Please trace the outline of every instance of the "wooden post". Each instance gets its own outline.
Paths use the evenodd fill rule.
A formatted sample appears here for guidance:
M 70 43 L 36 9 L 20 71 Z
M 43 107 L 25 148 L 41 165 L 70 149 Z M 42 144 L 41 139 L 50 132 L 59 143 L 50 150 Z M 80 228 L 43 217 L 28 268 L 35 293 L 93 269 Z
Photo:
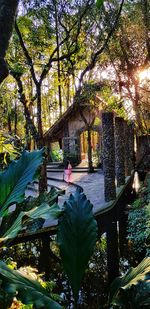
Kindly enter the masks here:
M 125 184 L 125 152 L 124 143 L 125 139 L 124 132 L 124 122 L 123 118 L 120 117 L 116 117 L 115 120 L 115 155 L 116 169 L 117 187 L 121 187 L 120 186 Z
M 40 254 L 39 262 L 40 266 L 40 271 L 44 271 L 45 273 L 45 279 L 47 282 L 50 278 L 51 263 L 50 262 L 50 240 L 49 235 L 42 235 L 41 238 L 42 244 L 42 248 Z
M 115 199 L 116 197 L 115 177 L 115 152 L 114 133 L 113 113 L 109 112 L 104 112 L 102 115 L 102 121 L 103 141 L 103 148 L 102 155 L 103 161 L 104 181 L 104 189 L 105 201 L 108 202 Z
M 107 235 L 107 257 L 108 275 L 108 280 L 110 284 L 118 275 L 119 277 L 119 263 L 118 244 L 118 238 L 117 227 L 117 223 L 116 219 L 110 221 L 108 224 L 106 235 Z

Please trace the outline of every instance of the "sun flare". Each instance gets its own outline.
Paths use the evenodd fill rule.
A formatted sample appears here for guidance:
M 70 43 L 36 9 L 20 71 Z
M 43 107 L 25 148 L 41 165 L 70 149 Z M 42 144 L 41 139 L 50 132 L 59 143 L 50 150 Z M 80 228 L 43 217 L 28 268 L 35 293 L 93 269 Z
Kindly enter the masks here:
M 142 71 L 141 70 L 138 74 L 140 82 L 143 82 L 145 80 L 150 80 L 150 68 L 146 69 Z

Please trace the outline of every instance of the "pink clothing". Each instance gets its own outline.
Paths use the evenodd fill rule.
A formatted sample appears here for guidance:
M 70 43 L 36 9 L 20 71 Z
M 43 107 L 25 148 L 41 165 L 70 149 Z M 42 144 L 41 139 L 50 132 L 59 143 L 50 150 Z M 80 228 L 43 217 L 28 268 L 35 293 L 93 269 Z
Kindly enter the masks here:
M 64 179 L 68 184 L 70 182 L 72 171 L 72 167 L 70 163 L 69 162 L 67 169 L 64 170 Z

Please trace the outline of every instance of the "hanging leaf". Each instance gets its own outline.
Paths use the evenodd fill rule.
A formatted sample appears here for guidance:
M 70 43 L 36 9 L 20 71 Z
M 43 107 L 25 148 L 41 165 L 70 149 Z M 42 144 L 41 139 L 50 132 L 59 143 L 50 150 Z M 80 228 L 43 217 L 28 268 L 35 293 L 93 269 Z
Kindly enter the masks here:
M 36 172 L 39 166 L 42 162 L 42 158 L 43 150 L 39 150 L 41 151 L 36 151 L 30 152 L 24 151 L 21 157 L 18 161 L 13 161 L 9 166 L 6 171 L 0 173 L 0 217 L 4 216 L 5 212 L 9 206 L 10 205 L 14 203 L 20 203 L 24 200 L 24 195 L 27 184 L 34 180 L 36 175 Z
M 96 3 L 97 8 L 100 9 L 103 4 L 104 0 L 97 0 Z
M 127 309 L 132 305 L 130 304 L 134 304 L 133 308 L 149 308 L 150 306 L 150 257 L 146 257 L 136 268 L 131 268 L 125 276 L 116 278 L 112 284 L 110 288 L 109 303 L 113 305 L 117 305 L 121 307 L 122 308 L 127 308 Z M 146 306 L 148 307 L 143 307 Z
M 92 210 L 93 206 L 87 199 L 85 195 L 77 190 L 75 194 L 70 196 L 69 200 L 64 204 L 64 211 L 63 216 L 59 219 L 57 236 L 63 265 L 68 277 L 71 284 L 75 300 L 77 302 L 78 294 L 83 276 L 89 260 L 93 252 L 94 247 L 96 242 L 97 232 L 97 224 L 93 216 Z
M 42 287 L 38 281 L 32 280 L 26 275 L 22 275 L 19 271 L 10 269 L 4 262 L 0 261 L 0 280 L 1 290 L 8 294 L 8 296 L 12 297 L 12 300 L 15 295 L 19 301 L 20 299 L 22 303 L 26 305 L 33 304 L 34 308 L 39 309 L 43 308 L 46 309 L 60 309 L 61 307 L 58 303 L 51 299 L 49 293 Z

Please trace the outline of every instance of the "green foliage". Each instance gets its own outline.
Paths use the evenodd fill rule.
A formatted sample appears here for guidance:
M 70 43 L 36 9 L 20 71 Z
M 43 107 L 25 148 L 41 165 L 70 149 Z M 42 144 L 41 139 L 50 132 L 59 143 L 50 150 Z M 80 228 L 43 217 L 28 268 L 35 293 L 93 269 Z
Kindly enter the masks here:
M 70 196 L 69 200 L 64 204 L 64 212 L 62 216 L 59 220 L 58 227 L 58 231 L 57 235 L 60 252 L 64 269 L 69 279 L 73 291 L 75 302 L 77 301 L 78 297 L 78 293 L 81 285 L 81 281 L 89 260 L 93 252 L 96 241 L 97 235 L 97 224 L 93 216 L 92 211 L 92 204 L 87 200 L 85 195 L 77 190 L 75 194 Z
M 0 166 L 7 165 L 9 160 L 12 160 L 16 158 L 19 154 L 19 152 L 17 148 L 14 144 L 15 144 L 15 138 L 14 138 L 8 134 L 4 133 L 5 132 L 0 132 Z
M 63 155 L 61 150 L 52 150 L 50 154 L 53 162 L 58 162 L 63 160 Z
M 0 173 L 0 180 L 1 186 L 0 191 L 1 217 L 3 217 L 0 228 L 0 235 L 1 233 L 0 243 L 1 247 L 8 240 L 16 237 L 19 232 L 27 229 L 29 224 L 39 218 L 44 220 L 57 218 L 61 211 L 59 207 L 55 202 L 58 197 L 58 192 L 53 188 L 49 194 L 43 194 L 40 198 L 35 199 L 36 203 L 30 201 L 27 211 L 21 211 L 23 206 L 25 207 L 25 203 L 21 207 L 18 203 L 23 202 L 26 187 L 28 183 L 34 180 L 37 175 L 37 170 L 42 161 L 43 150 L 31 152 L 33 153 L 24 152 L 20 159 L 16 162 L 12 162 L 5 172 Z M 36 281 L 34 281 L 14 270 L 9 268 L 6 264 L 1 261 L 0 264 L 0 303 L 4 308 L 11 304 L 14 296 L 15 296 L 25 304 L 33 304 L 35 308 L 40 308 L 44 306 L 44 308 L 60 308 L 60 306 L 51 299 L 45 289 Z M 16 210 L 12 211 L 12 209 L 9 214 L 6 212 L 12 203 L 17 203 Z
M 35 198 L 29 198 L 25 200 L 22 204 L 18 204 L 23 201 L 24 197 L 25 190 L 28 183 L 35 179 L 37 170 L 42 161 L 43 150 L 35 151 L 31 153 L 24 152 L 21 158 L 17 161 L 11 163 L 7 170 L 0 174 L 0 184 L 1 182 L 0 195 L 1 211 L 0 213 L 3 218 L 0 228 L 0 244 L 3 245 L 7 241 L 17 236 L 18 233 L 22 230 L 26 231 L 27 230 L 34 231 L 40 228 L 43 224 L 46 219 L 53 220 L 57 218 L 61 211 L 59 207 L 56 203 L 59 195 L 63 193 L 62 191 L 52 188 L 49 193 L 42 193 L 39 197 Z M 11 204 L 17 203 L 16 209 L 9 213 L 7 212 Z M 37 220 L 40 224 L 40 226 L 37 225 Z
M 141 208 L 143 209 L 134 209 L 129 212 L 128 221 L 128 239 L 131 241 L 133 250 L 136 252 L 141 252 L 146 249 L 145 245 L 148 234 L 147 233 L 147 223 L 149 220 L 149 219 L 146 208 Z
M 13 64 L 12 62 L 11 68 L 11 72 L 12 76 L 21 77 L 25 72 L 25 68 L 19 63 L 14 62 Z
M 28 183 L 35 179 L 37 169 L 42 160 L 42 156 L 43 150 L 30 153 L 24 152 L 21 158 L 16 162 L 12 162 L 6 171 L 1 174 L 1 192 L 1 216 L 3 217 L 0 229 L 1 239 L 0 238 L 1 246 L 8 240 L 16 237 L 19 231 L 28 231 L 29 224 L 38 219 L 44 220 L 57 218 L 62 214 L 58 227 L 58 241 L 63 265 L 71 284 L 74 293 L 75 303 L 77 302 L 78 294 L 85 269 L 92 254 L 96 242 L 97 232 L 97 225 L 92 213 L 92 206 L 83 193 L 78 192 L 73 196 L 71 195 L 68 201 L 64 205 L 64 213 L 55 202 L 62 192 L 52 188 L 51 193 L 46 193 L 35 199 L 29 199 L 27 203 L 18 204 L 23 200 L 25 190 Z M 36 308 L 60 308 L 60 305 L 51 299 L 48 292 L 36 281 L 27 276 L 27 274 L 22 274 L 16 270 L 14 270 L 1 261 L 0 264 L 0 303 L 4 308 L 11 304 L 14 297 L 21 301 L 24 305 L 32 305 Z M 17 203 L 16 210 L 6 213 L 12 203 Z M 5 180 L 5 187 L 3 182 Z
M 27 184 L 34 180 L 37 175 L 36 174 L 37 169 L 42 162 L 42 156 L 43 150 L 39 150 L 41 151 L 36 151 L 29 153 L 25 151 L 23 153 L 21 157 L 18 161 L 13 161 L 6 170 L 6 171 L 0 173 L 0 216 L 2 217 L 4 216 L 6 211 L 11 204 L 15 203 L 19 203 L 23 201 L 25 195 L 25 191 Z
M 128 238 L 130 242 L 130 244 L 134 252 L 142 252 L 148 255 L 149 255 L 149 250 L 147 246 L 149 246 L 150 232 L 150 191 L 149 178 L 147 181 L 147 187 L 142 187 L 138 193 L 138 197 L 134 202 L 128 216 Z
M 38 219 L 43 219 L 42 223 L 43 222 L 46 220 L 49 220 L 49 224 L 50 223 L 60 215 L 61 211 L 58 205 L 56 204 L 52 205 L 54 206 L 49 207 L 49 205 L 45 203 L 44 203 L 39 206 L 40 207 L 35 207 L 29 211 L 23 212 L 21 211 L 14 222 L 9 227 L 8 224 L 5 232 L 1 237 L 0 240 L 0 246 L 2 242 L 2 246 L 6 241 L 10 239 L 15 238 L 20 231 L 25 231 L 27 230 L 31 231 L 31 228 L 30 226 L 32 225 L 32 232 L 33 230 L 33 222 Z M 13 215 L 14 214 L 9 215 L 12 217 Z M 37 224 L 36 226 L 36 231 L 37 229 Z M 6 222 L 8 223 L 6 219 L 5 224 Z M 28 228 L 28 224 L 29 226 L 30 228 Z
M 56 204 L 58 197 L 58 196 L 62 195 L 66 192 L 64 190 L 60 190 L 55 188 L 56 187 L 52 187 L 49 192 L 46 192 L 42 193 L 37 197 L 31 197 L 31 196 L 24 201 L 23 202 L 19 207 L 23 206 L 22 207 L 23 210 L 30 210 L 34 207 L 38 207 L 43 203 L 45 203 L 49 205 L 50 206 L 54 205 L 55 202 Z
M 49 293 L 42 286 L 39 282 L 32 279 L 28 276 L 25 274 L 21 274 L 19 271 L 10 269 L 5 263 L 1 262 L 0 263 L 0 285 L 1 283 L 0 290 L 3 292 L 9 297 L 12 299 L 16 296 L 23 303 L 27 305 L 33 304 L 35 309 L 39 309 L 43 308 L 48 309 L 52 308 L 53 309 L 58 309 L 62 307 L 57 303 L 51 299 Z M 3 298 L 3 295 L 1 293 L 0 300 L 4 299 Z
M 96 3 L 97 8 L 99 8 L 100 9 L 103 4 L 104 0 L 97 0 Z
M 112 89 L 111 90 L 110 86 L 104 86 L 101 93 L 102 98 L 104 99 L 105 105 L 105 107 L 103 103 L 103 109 L 108 112 L 116 111 L 114 112 L 116 112 L 118 116 L 125 118 L 127 117 L 124 106 L 124 102 L 123 101 L 119 99 L 117 95 L 113 94 Z
M 148 309 L 150 306 L 150 258 L 146 258 L 135 268 L 131 268 L 125 276 L 116 278 L 112 284 L 110 288 L 109 303 L 110 304 L 114 306 L 114 308 L 120 308 L 129 309 L 127 308 L 136 309 L 141 309 L 146 308 Z
M 84 106 L 86 106 L 91 112 L 92 110 L 92 108 L 97 106 L 98 108 L 98 105 L 95 99 L 97 93 L 101 91 L 103 86 L 101 83 L 88 82 L 85 82 L 82 87 L 82 90 L 79 97 L 76 97 L 76 100 L 79 100 L 79 103 Z

